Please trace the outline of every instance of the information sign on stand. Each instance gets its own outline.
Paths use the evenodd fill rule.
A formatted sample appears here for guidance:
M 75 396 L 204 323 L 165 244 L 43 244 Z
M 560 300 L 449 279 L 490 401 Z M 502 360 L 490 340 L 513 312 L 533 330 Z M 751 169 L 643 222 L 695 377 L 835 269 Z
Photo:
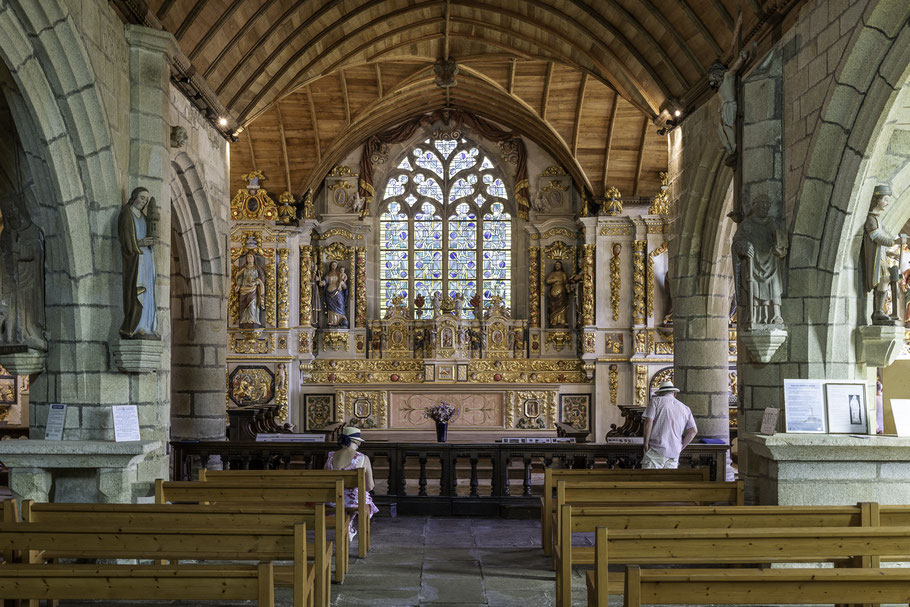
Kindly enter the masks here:
M 56 403 L 50 405 L 46 426 L 45 435 L 45 440 L 62 440 L 62 436 L 65 423 L 66 409 L 68 405 Z
M 779 413 L 779 409 L 770 407 L 764 409 L 763 417 L 760 432 L 760 434 L 771 436 L 775 434 Z
M 138 409 L 137 405 L 114 405 L 113 410 L 115 442 L 140 441 L 140 432 L 138 416 Z
M 824 380 L 806 380 L 784 379 L 785 426 L 788 433 L 826 433 L 827 429 L 826 421 Z

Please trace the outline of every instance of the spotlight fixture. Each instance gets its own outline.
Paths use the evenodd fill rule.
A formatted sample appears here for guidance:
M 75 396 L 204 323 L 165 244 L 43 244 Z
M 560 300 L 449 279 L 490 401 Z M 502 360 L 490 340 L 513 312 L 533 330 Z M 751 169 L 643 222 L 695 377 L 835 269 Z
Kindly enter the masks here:
M 679 117 L 681 116 L 682 112 L 678 109 L 674 111 L 674 116 L 678 118 Z
M 235 135 L 231 134 L 230 137 L 229 136 L 231 142 L 235 143 L 239 141 L 239 138 Z
M 228 121 L 226 117 L 223 117 L 219 118 L 218 123 L 221 127 L 225 127 L 228 125 Z
M 657 130 L 657 134 L 661 136 L 666 135 L 668 131 L 666 128 L 661 128 Z
M 190 77 L 186 76 L 182 76 L 177 79 L 178 84 L 179 83 L 184 84 L 190 84 L 191 81 Z

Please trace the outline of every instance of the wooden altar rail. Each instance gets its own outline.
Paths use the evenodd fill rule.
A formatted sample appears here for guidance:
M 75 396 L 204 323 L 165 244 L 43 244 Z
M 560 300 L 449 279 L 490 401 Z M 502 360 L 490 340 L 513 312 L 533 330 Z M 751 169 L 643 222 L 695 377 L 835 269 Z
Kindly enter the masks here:
M 551 466 L 565 468 L 632 468 L 640 466 L 642 451 L 641 446 L 589 444 L 394 443 L 366 442 L 360 448 L 372 460 L 376 485 L 374 498 L 378 505 L 396 504 L 400 514 L 448 514 L 501 515 L 509 508 L 518 507 L 536 511 L 543 487 L 542 470 Z M 225 469 L 253 469 L 322 468 L 328 452 L 338 449 L 334 443 L 302 443 L 213 441 L 207 442 L 173 441 L 174 480 L 194 480 L 202 461 L 208 466 L 215 465 L 210 458 L 219 458 Z M 710 480 L 724 480 L 727 445 L 691 444 L 680 456 L 680 467 L 710 467 Z

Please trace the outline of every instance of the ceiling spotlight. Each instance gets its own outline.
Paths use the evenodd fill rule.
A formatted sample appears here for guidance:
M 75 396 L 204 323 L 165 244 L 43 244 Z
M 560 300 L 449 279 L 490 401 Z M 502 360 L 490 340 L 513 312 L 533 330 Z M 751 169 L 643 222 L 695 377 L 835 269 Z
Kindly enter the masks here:
M 681 111 L 677 109 L 677 110 L 674 111 L 674 116 L 676 117 L 680 117 L 682 113 Z
M 239 141 L 239 138 L 235 135 L 230 135 L 230 141 L 235 143 Z
M 220 126 L 225 127 L 228 125 L 228 121 L 225 117 L 221 117 L 218 122 Z
M 661 136 L 666 135 L 668 131 L 664 128 L 661 128 L 657 130 L 657 134 Z
M 184 84 L 188 84 L 192 81 L 191 80 L 188 76 L 182 76 L 177 79 L 178 83 Z

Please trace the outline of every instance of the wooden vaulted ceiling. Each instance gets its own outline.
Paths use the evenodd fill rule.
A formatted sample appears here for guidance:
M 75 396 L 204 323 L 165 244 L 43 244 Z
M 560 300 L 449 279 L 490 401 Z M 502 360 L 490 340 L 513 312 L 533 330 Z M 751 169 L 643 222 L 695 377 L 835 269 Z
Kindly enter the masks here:
M 624 195 L 651 195 L 657 190 L 657 170 L 666 170 L 666 140 L 656 134 L 655 119 L 665 120 L 673 109 L 689 109 L 705 95 L 705 71 L 714 60 L 729 58 L 739 0 L 147 0 L 150 15 L 176 38 L 180 48 L 241 129 L 241 141 L 232 146 L 232 181 L 254 166 L 270 176 L 270 189 L 289 189 L 298 195 L 304 187 L 320 180 L 326 166 L 363 141 L 365 135 L 419 113 L 448 105 L 476 112 L 519 131 L 546 147 L 578 181 L 597 195 L 607 186 L 618 186 Z M 743 4 L 742 42 L 761 36 L 800 0 L 746 0 Z M 432 65 L 440 56 L 452 56 L 462 68 L 457 85 L 447 93 L 433 84 Z

